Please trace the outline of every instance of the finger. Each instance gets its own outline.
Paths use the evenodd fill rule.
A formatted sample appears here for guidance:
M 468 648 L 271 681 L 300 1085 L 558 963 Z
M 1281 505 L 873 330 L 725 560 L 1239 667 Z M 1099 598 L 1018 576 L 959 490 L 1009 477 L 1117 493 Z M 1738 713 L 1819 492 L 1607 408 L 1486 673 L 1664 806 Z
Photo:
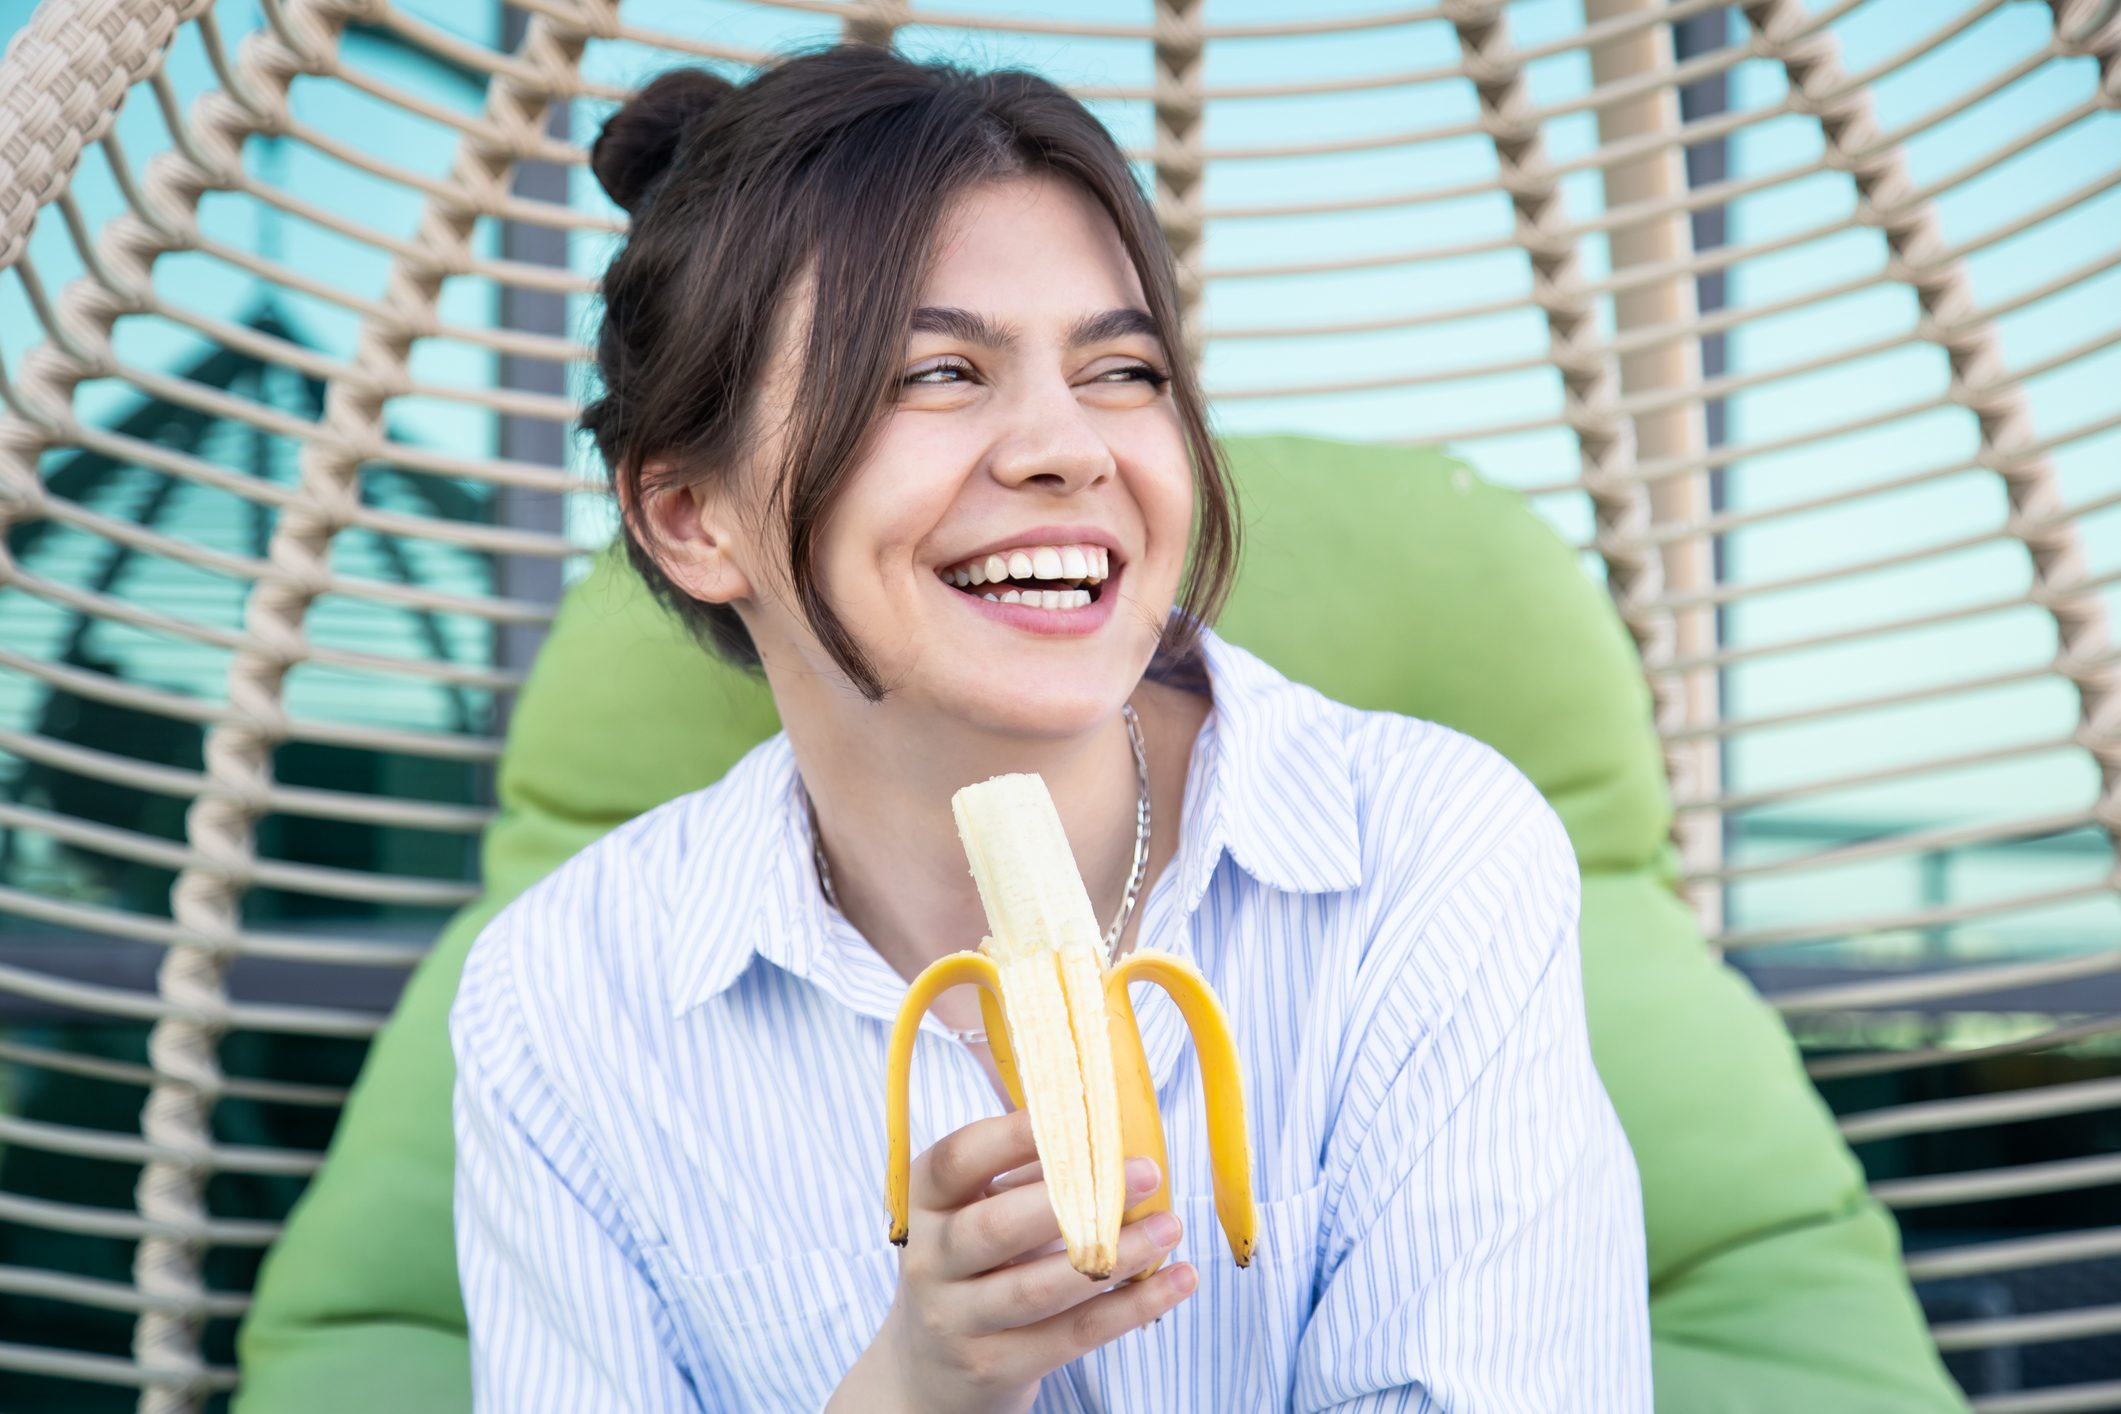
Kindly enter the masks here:
M 1036 1161 L 998 1176 L 988 1185 L 989 1195 L 1031 1183 L 1041 1181 L 1043 1177 L 1042 1163 Z
M 1174 1214 L 1160 1212 L 1128 1225 L 1121 1231 L 1113 1277 L 1102 1281 L 1086 1277 L 1069 1265 L 1064 1253 L 1047 1256 L 991 1273 L 966 1284 L 975 1330 L 986 1333 L 1037 1325 L 1098 1297 L 1112 1283 L 1125 1281 L 1163 1258 L 1178 1242 L 1183 1227 Z
M 1047 1187 L 1041 1182 L 1014 1188 L 971 1203 L 943 1217 L 938 1250 L 937 1274 L 946 1280 L 963 1280 L 992 1270 L 1057 1237 L 1060 1230 Z
M 981 1197 L 993 1176 L 1020 1167 L 1037 1156 L 1027 1112 L 1019 1110 L 1000 1116 L 977 1120 L 950 1133 L 925 1150 L 913 1164 L 910 1179 L 910 1196 L 914 1206 L 931 1211 L 954 1211 Z
M 1144 1156 L 1134 1156 L 1128 1160 L 1126 1171 L 1127 1192 L 1130 1198 L 1155 1190 L 1159 1180 L 1159 1173 L 1154 1160 Z M 1042 1163 L 1035 1161 L 1022 1167 L 997 1176 L 987 1187 L 990 1194 L 1041 1180 L 1043 1176 Z
M 1159 1171 L 1154 1161 L 1144 1156 L 1137 1156 L 1129 1160 L 1126 1168 L 1127 1194 L 1130 1203 L 1154 1191 L 1159 1181 Z M 1029 1262 L 1048 1254 L 1064 1250 L 1064 1244 L 1057 1235 L 1043 1245 L 1027 1250 L 1014 1258 L 1012 1264 Z M 1026 1170 L 1035 1170 L 1039 1166 L 1031 1164 Z M 1000 1185 L 1001 1180 L 997 1179 L 993 1187 Z
M 1011 1339 L 1013 1355 L 1024 1372 L 1053 1370 L 1161 1317 L 1192 1294 L 1197 1284 L 1197 1274 L 1189 1263 L 1176 1263 L 1137 1283 L 1123 1284 L 1037 1324 L 1022 1328 Z
M 1029 1164 L 986 1185 L 991 1190 L 983 1201 L 965 1205 L 947 1218 L 942 1241 L 942 1274 L 948 1278 L 966 1278 L 1004 1266 L 1016 1266 L 1062 1250 L 1061 1223 L 1052 1213 L 1052 1198 L 1039 1179 L 1003 1184 L 1019 1174 L 1040 1172 L 1038 1164 Z M 1126 1197 L 1130 1201 L 1157 1190 L 1156 1160 L 1137 1154 L 1126 1161 Z M 987 1208 L 994 1199 L 1023 1193 L 1037 1188 L 1037 1201 L 1046 1203 L 1046 1213 L 1034 1213 L 1013 1203 L 999 1208 Z
M 1028 1263 L 1050 1254 L 1065 1251 L 1065 1242 L 1058 1237 L 1055 1238 L 1039 1247 L 1029 1250 L 1009 1265 L 1018 1265 Z

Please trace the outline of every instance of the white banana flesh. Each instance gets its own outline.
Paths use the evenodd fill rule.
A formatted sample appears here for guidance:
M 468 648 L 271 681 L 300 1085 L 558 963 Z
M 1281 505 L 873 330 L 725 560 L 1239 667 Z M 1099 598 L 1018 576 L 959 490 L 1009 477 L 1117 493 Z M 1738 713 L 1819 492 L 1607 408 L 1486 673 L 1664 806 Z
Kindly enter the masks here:
M 1029 1113 L 1042 1171 L 1069 1260 L 1076 1269 L 1101 1280 L 1114 1272 L 1120 1223 L 1171 1207 L 1167 1174 L 1156 1193 L 1126 1209 L 1123 1171 L 1129 1143 L 1163 1163 L 1161 1123 L 1124 988 L 1129 980 L 1155 981 L 1177 1000 L 1200 1048 L 1211 1110 L 1209 1132 L 1219 1218 L 1239 1266 L 1251 1258 L 1256 1218 L 1251 1194 L 1244 1100 L 1226 1018 L 1199 971 L 1172 958 L 1138 954 L 1113 970 L 1058 813 L 1040 776 L 1003 775 L 961 790 L 952 799 L 953 814 L 991 927 L 979 950 L 950 954 L 924 971 L 907 991 L 891 1038 L 887 1100 L 889 1155 L 887 1194 L 895 1243 L 907 1238 L 909 1164 L 906 1103 L 912 1047 L 922 1016 L 939 993 L 957 985 L 979 985 L 995 1063 L 1013 1099 Z

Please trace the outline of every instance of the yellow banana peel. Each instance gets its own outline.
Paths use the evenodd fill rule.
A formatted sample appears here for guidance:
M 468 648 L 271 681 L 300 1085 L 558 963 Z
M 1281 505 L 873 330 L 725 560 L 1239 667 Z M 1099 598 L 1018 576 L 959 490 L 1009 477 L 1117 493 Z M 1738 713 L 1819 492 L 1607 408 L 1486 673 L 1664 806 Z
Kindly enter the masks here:
M 1172 1206 L 1165 1143 L 1155 1091 L 1127 990 L 1132 981 L 1154 982 L 1173 996 L 1201 1054 L 1217 1215 L 1236 1264 L 1249 1265 L 1257 1232 L 1239 1062 L 1226 1017 L 1205 978 L 1189 963 L 1165 953 L 1135 953 L 1111 965 L 1089 899 L 1049 792 L 1035 773 L 997 776 L 957 792 L 951 806 L 992 931 L 979 948 L 942 957 L 914 979 L 901 1005 L 889 1044 L 887 1091 L 887 1194 L 893 1243 L 904 1244 L 908 1231 L 910 1157 L 907 1114 L 910 1061 L 920 1021 L 939 993 L 960 985 L 977 985 L 989 1046 L 1011 1102 L 1029 1112 L 1038 1156 L 1069 1260 L 1077 1270 L 1102 1281 L 1115 1269 L 1120 1225 Z M 1122 1212 L 1125 1157 L 1145 1153 L 1159 1165 L 1159 1188 Z

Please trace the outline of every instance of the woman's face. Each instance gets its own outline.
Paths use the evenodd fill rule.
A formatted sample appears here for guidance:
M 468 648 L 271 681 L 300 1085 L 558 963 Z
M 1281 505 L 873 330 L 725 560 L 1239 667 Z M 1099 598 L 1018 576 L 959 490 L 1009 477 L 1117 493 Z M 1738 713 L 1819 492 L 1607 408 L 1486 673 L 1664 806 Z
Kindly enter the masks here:
M 820 587 L 897 702 L 1022 735 L 1061 736 L 1087 731 L 1126 700 L 1146 667 L 1178 591 L 1193 513 L 1193 478 L 1181 421 L 1164 380 L 1171 365 L 1149 322 L 1139 280 L 1107 215 L 1073 185 L 1050 178 L 1019 178 L 970 191 L 946 214 L 907 345 L 897 398 L 820 534 Z M 753 601 L 745 618 L 801 658 L 805 679 L 830 681 L 836 670 L 789 605 Z M 770 674 L 778 654 L 762 641 Z M 1011 592 L 1036 604 L 998 601 Z

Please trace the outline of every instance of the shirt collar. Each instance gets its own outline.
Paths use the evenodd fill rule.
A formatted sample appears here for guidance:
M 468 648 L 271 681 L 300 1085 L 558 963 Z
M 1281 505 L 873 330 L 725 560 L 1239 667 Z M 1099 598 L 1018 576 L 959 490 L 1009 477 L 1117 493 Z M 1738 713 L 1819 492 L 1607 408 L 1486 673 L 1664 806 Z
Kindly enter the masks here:
M 1361 883 L 1356 790 L 1348 733 L 1349 710 L 1283 675 L 1254 655 L 1201 626 L 1199 659 L 1186 664 L 1152 663 L 1151 676 L 1182 685 L 1205 674 L 1214 704 L 1194 745 L 1182 813 L 1180 846 L 1170 866 L 1184 915 L 1198 908 L 1226 849 L 1240 868 L 1263 884 L 1288 892 L 1319 893 L 1352 890 Z M 756 746 L 717 783 L 685 801 L 696 827 L 685 831 L 693 864 L 687 886 L 674 891 L 663 934 L 676 953 L 669 965 L 671 1014 L 679 1016 L 726 990 L 758 958 L 805 978 L 817 972 L 834 929 L 815 874 L 808 807 L 785 731 Z
M 1202 626 L 1198 634 L 1214 704 L 1196 744 L 1184 799 L 1181 846 L 1173 862 L 1186 914 L 1196 909 L 1226 848 L 1241 869 L 1262 883 L 1286 892 L 1323 893 L 1353 889 L 1361 882 L 1355 777 L 1348 738 L 1349 710 L 1307 686 L 1289 680 L 1265 661 Z M 1153 676 L 1184 683 L 1189 669 L 1152 666 Z
M 671 1015 L 678 1016 L 724 992 L 757 957 L 794 972 L 807 974 L 820 946 L 824 908 L 810 860 L 809 817 L 786 733 L 782 730 L 752 749 L 716 783 L 685 798 L 689 827 L 683 831 L 685 883 L 671 892 L 671 907 L 662 922 L 670 954 L 666 962 Z

